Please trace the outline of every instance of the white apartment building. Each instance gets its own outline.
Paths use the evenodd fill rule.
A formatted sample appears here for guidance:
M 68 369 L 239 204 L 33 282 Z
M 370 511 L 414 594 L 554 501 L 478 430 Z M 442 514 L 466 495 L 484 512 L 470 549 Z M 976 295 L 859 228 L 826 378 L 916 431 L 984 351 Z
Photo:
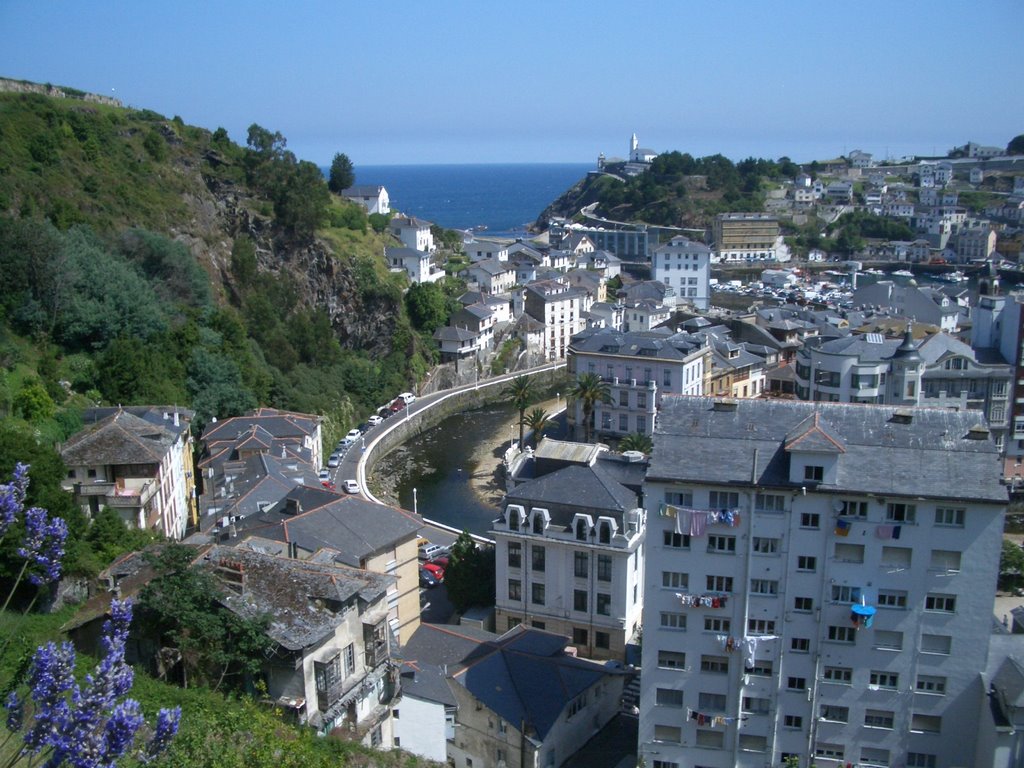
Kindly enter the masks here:
M 594 445 L 558 442 L 545 437 L 532 455 L 526 455 L 515 465 L 501 515 L 491 523 L 496 555 L 496 628 L 500 633 L 521 624 L 568 636 L 581 656 L 624 659 L 625 647 L 639 626 L 643 599 L 643 547 L 645 519 L 638 495 L 645 465 L 637 456 L 624 457 Z
M 990 705 L 980 676 L 986 664 L 1006 498 L 996 451 L 980 413 L 936 409 L 665 397 L 643 492 L 648 513 L 642 673 L 638 755 L 650 768 L 719 768 L 776 766 L 793 756 L 799 765 L 950 768 L 992 764 L 975 750 L 981 713 Z
M 434 253 L 436 247 L 431 229 L 431 223 L 411 216 L 397 215 L 389 221 L 389 230 L 396 237 L 408 248 L 429 253 Z
M 567 356 L 567 374 L 574 378 L 587 373 L 597 374 L 610 385 L 610 397 L 608 402 L 597 403 L 593 408 L 594 434 L 621 437 L 631 433 L 653 434 L 657 409 L 664 394 L 705 395 L 705 380 L 710 374 L 712 350 L 710 346 L 685 334 L 674 334 L 667 329 L 645 332 L 619 332 L 612 329 L 585 330 L 573 337 Z M 581 425 L 583 418 L 582 404 L 577 402 L 569 415 L 574 425 Z
M 712 252 L 706 245 L 678 236 L 673 238 L 666 244 L 656 249 L 652 255 L 652 277 L 674 290 L 679 299 L 694 304 L 699 310 L 707 310 L 710 299 L 710 267 Z
M 542 351 L 547 359 L 565 359 L 567 349 L 573 335 L 582 330 L 584 326 L 583 311 L 587 296 L 584 290 L 571 286 L 563 279 L 537 281 L 527 286 L 524 291 L 524 312 L 545 327 Z

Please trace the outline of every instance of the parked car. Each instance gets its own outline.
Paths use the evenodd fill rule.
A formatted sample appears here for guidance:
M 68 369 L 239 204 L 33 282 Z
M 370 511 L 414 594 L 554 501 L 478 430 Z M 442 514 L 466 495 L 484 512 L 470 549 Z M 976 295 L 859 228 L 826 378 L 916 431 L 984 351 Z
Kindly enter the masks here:
M 443 582 L 445 572 L 442 567 L 432 562 L 427 562 L 422 565 L 422 568 L 426 570 L 434 576 L 438 583 Z
M 435 557 L 428 562 L 428 563 L 438 565 L 446 571 L 448 567 L 449 561 L 449 556 L 446 554 Z
M 330 472 L 328 468 L 323 468 L 319 470 L 318 477 L 321 481 L 330 479 Z
M 356 494 L 360 493 L 360 487 L 358 482 L 354 479 L 346 479 L 343 483 L 343 489 L 348 493 L 352 494 Z
M 367 424 L 371 427 L 378 425 L 383 422 L 383 417 L 377 414 L 370 416 L 367 420 Z
M 348 440 L 353 442 L 357 440 L 361 437 L 362 433 L 358 428 L 354 428 L 349 431 L 346 435 L 344 439 Z
M 419 559 L 426 561 L 432 560 L 439 556 L 447 554 L 447 548 L 428 542 L 419 545 Z
M 400 411 L 405 408 L 405 402 L 397 398 L 388 406 L 392 414 L 396 413 Z
M 339 466 L 341 456 L 337 453 L 333 453 L 329 458 L 327 466 L 330 468 L 335 468 Z
M 416 401 L 416 397 L 413 393 L 409 392 L 405 392 L 400 394 L 396 399 L 401 400 L 404 405 L 409 405 Z
M 421 587 L 430 588 L 435 587 L 439 583 L 432 573 L 425 568 L 421 566 L 419 570 L 419 583 Z
M 321 481 L 321 485 L 326 489 L 333 491 L 336 491 L 336 487 L 334 483 L 328 480 L 323 480 L 325 481 Z

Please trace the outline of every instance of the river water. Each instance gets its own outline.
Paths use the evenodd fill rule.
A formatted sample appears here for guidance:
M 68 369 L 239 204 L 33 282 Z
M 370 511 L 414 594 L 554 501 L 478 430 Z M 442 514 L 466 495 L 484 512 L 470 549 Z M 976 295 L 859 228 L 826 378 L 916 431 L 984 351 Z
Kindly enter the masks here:
M 415 436 L 377 462 L 368 480 L 377 497 L 408 510 L 416 510 L 427 519 L 486 537 L 493 519 L 497 518 L 504 493 L 502 458 L 512 442 L 518 438 L 518 412 L 508 404 L 496 404 L 449 416 L 437 426 Z M 537 404 L 552 413 L 558 401 Z M 551 437 L 561 437 L 553 429 Z

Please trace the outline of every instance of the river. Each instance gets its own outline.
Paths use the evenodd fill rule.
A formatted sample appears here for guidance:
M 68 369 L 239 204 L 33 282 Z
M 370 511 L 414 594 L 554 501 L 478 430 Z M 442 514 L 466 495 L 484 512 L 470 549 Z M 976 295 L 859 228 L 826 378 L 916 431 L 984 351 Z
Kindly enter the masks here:
M 504 493 L 502 458 L 512 441 L 518 438 L 518 413 L 509 404 L 497 404 L 450 416 L 437 426 L 410 439 L 377 462 L 367 482 L 380 499 L 409 510 L 416 510 L 425 518 L 486 537 L 493 519 L 497 516 Z M 556 401 L 535 404 L 551 413 L 556 407 Z

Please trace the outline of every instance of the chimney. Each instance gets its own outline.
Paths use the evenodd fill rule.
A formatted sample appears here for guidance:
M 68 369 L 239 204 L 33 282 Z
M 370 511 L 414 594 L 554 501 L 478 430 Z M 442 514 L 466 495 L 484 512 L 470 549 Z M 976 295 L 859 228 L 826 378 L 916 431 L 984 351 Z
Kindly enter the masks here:
M 302 510 L 301 502 L 295 498 L 286 498 L 286 514 L 294 516 L 301 514 Z
M 176 407 L 175 407 L 173 419 L 173 424 L 176 428 L 180 426 L 179 413 Z

